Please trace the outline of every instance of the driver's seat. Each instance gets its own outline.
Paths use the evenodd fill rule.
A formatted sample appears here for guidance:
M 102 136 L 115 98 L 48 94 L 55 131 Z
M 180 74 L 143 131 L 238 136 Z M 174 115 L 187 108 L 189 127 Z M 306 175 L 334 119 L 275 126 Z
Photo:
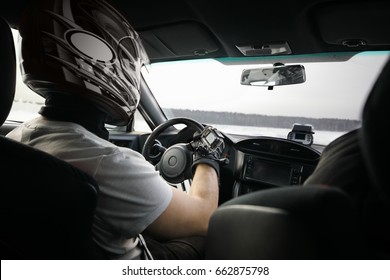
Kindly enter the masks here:
M 2 260 L 7 259 L 97 259 L 106 258 L 104 254 L 92 239 L 91 229 L 92 221 L 97 200 L 98 185 L 91 177 L 63 161 L 48 154 L 12 140 L 0 135 L 0 154 L 2 165 L 0 172 L 0 219 L 1 223 L 0 238 L 0 256 Z M 2 64 L 0 79 L 0 126 L 4 123 L 10 111 L 14 98 L 16 71 L 16 65 L 14 45 L 11 31 L 7 22 L 0 18 L 0 60 Z

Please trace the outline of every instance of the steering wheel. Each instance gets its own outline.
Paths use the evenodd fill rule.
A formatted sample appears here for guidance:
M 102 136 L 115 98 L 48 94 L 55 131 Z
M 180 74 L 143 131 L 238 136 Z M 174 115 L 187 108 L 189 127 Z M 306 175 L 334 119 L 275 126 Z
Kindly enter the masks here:
M 142 154 L 145 158 L 147 160 L 155 165 L 157 170 L 159 170 L 161 176 L 170 183 L 177 184 L 182 182 L 192 177 L 191 164 L 192 166 L 192 152 L 189 147 L 189 143 L 177 143 L 167 148 L 161 145 L 161 144 L 157 139 L 161 133 L 171 126 L 178 124 L 183 124 L 187 126 L 187 128 L 192 128 L 199 133 L 203 131 L 204 126 L 195 120 L 187 118 L 172 118 L 161 124 L 155 128 L 146 140 L 142 150 Z

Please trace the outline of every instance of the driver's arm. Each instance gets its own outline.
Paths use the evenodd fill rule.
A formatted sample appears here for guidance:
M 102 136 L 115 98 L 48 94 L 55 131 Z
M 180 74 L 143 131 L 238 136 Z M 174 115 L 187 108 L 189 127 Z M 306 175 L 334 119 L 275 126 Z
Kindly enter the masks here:
M 186 193 L 173 187 L 173 195 L 170 203 L 164 212 L 151 224 L 146 228 L 145 233 L 157 239 L 170 239 L 180 237 L 199 235 L 205 235 L 207 231 L 209 220 L 211 215 L 218 205 L 218 196 L 219 192 L 218 183 L 218 177 L 215 169 L 206 164 L 197 164 L 195 172 L 189 193 Z
M 194 174 L 192 184 L 188 194 L 173 188 L 173 195 L 171 201 L 165 211 L 147 228 L 146 233 L 156 238 L 167 239 L 198 235 L 206 235 L 207 230 L 210 217 L 218 205 L 219 185 L 218 187 L 219 177 L 219 161 L 224 148 L 223 136 L 215 129 L 211 127 L 206 127 L 200 134 L 196 135 L 191 143 L 193 151 L 193 161 L 192 165 Z

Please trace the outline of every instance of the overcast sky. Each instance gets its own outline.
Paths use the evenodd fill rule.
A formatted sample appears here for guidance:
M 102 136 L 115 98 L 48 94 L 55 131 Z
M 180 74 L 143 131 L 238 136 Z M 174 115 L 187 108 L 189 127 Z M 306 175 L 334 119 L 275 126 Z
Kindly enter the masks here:
M 385 61 L 383 55 L 364 55 L 357 59 L 353 58 L 348 64 L 342 63 L 329 63 L 321 68 L 313 63 L 305 64 L 307 81 L 303 84 L 276 87 L 271 91 L 263 87 L 246 86 L 240 85 L 240 74 L 245 67 L 239 66 L 224 66 L 216 62 L 205 65 L 199 61 L 188 67 L 181 63 L 176 63 L 170 67 L 158 67 L 164 65 L 153 65 L 149 67 L 149 73 L 153 78 L 152 82 L 157 85 L 154 93 L 163 107 L 174 108 L 226 111 L 274 115 L 323 117 L 355 119 L 359 119 L 364 101 Z M 256 67 L 252 65 L 245 68 L 251 68 Z M 222 72 L 221 68 L 229 68 Z

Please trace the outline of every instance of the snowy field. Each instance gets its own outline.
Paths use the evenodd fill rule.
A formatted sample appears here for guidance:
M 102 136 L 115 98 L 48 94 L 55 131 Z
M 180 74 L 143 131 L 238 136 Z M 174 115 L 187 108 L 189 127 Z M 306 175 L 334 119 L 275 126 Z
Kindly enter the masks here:
M 244 126 L 217 125 L 213 125 L 220 130 L 226 133 L 230 133 L 237 134 L 255 136 L 268 136 L 282 138 L 287 139 L 287 136 L 291 129 L 277 128 L 262 127 Z M 315 134 L 313 136 L 314 140 L 314 144 L 319 145 L 327 145 L 332 141 L 346 132 L 324 131 L 316 131 L 314 127 Z
M 216 127 L 220 130 L 226 133 L 255 136 L 268 136 L 282 138 L 286 139 L 288 132 L 292 129 L 262 127 L 246 126 L 222 125 L 216 125 L 210 124 Z M 33 118 L 33 117 L 38 116 L 38 112 L 43 104 L 16 102 L 15 101 L 13 107 L 8 119 L 13 120 L 21 121 Z M 316 131 L 314 126 L 315 135 L 313 135 L 314 139 L 314 144 L 319 145 L 326 145 L 332 141 L 346 132 L 322 131 Z M 137 124 L 136 129 L 140 131 L 150 131 L 146 124 L 139 115 L 136 115 L 136 122 Z

